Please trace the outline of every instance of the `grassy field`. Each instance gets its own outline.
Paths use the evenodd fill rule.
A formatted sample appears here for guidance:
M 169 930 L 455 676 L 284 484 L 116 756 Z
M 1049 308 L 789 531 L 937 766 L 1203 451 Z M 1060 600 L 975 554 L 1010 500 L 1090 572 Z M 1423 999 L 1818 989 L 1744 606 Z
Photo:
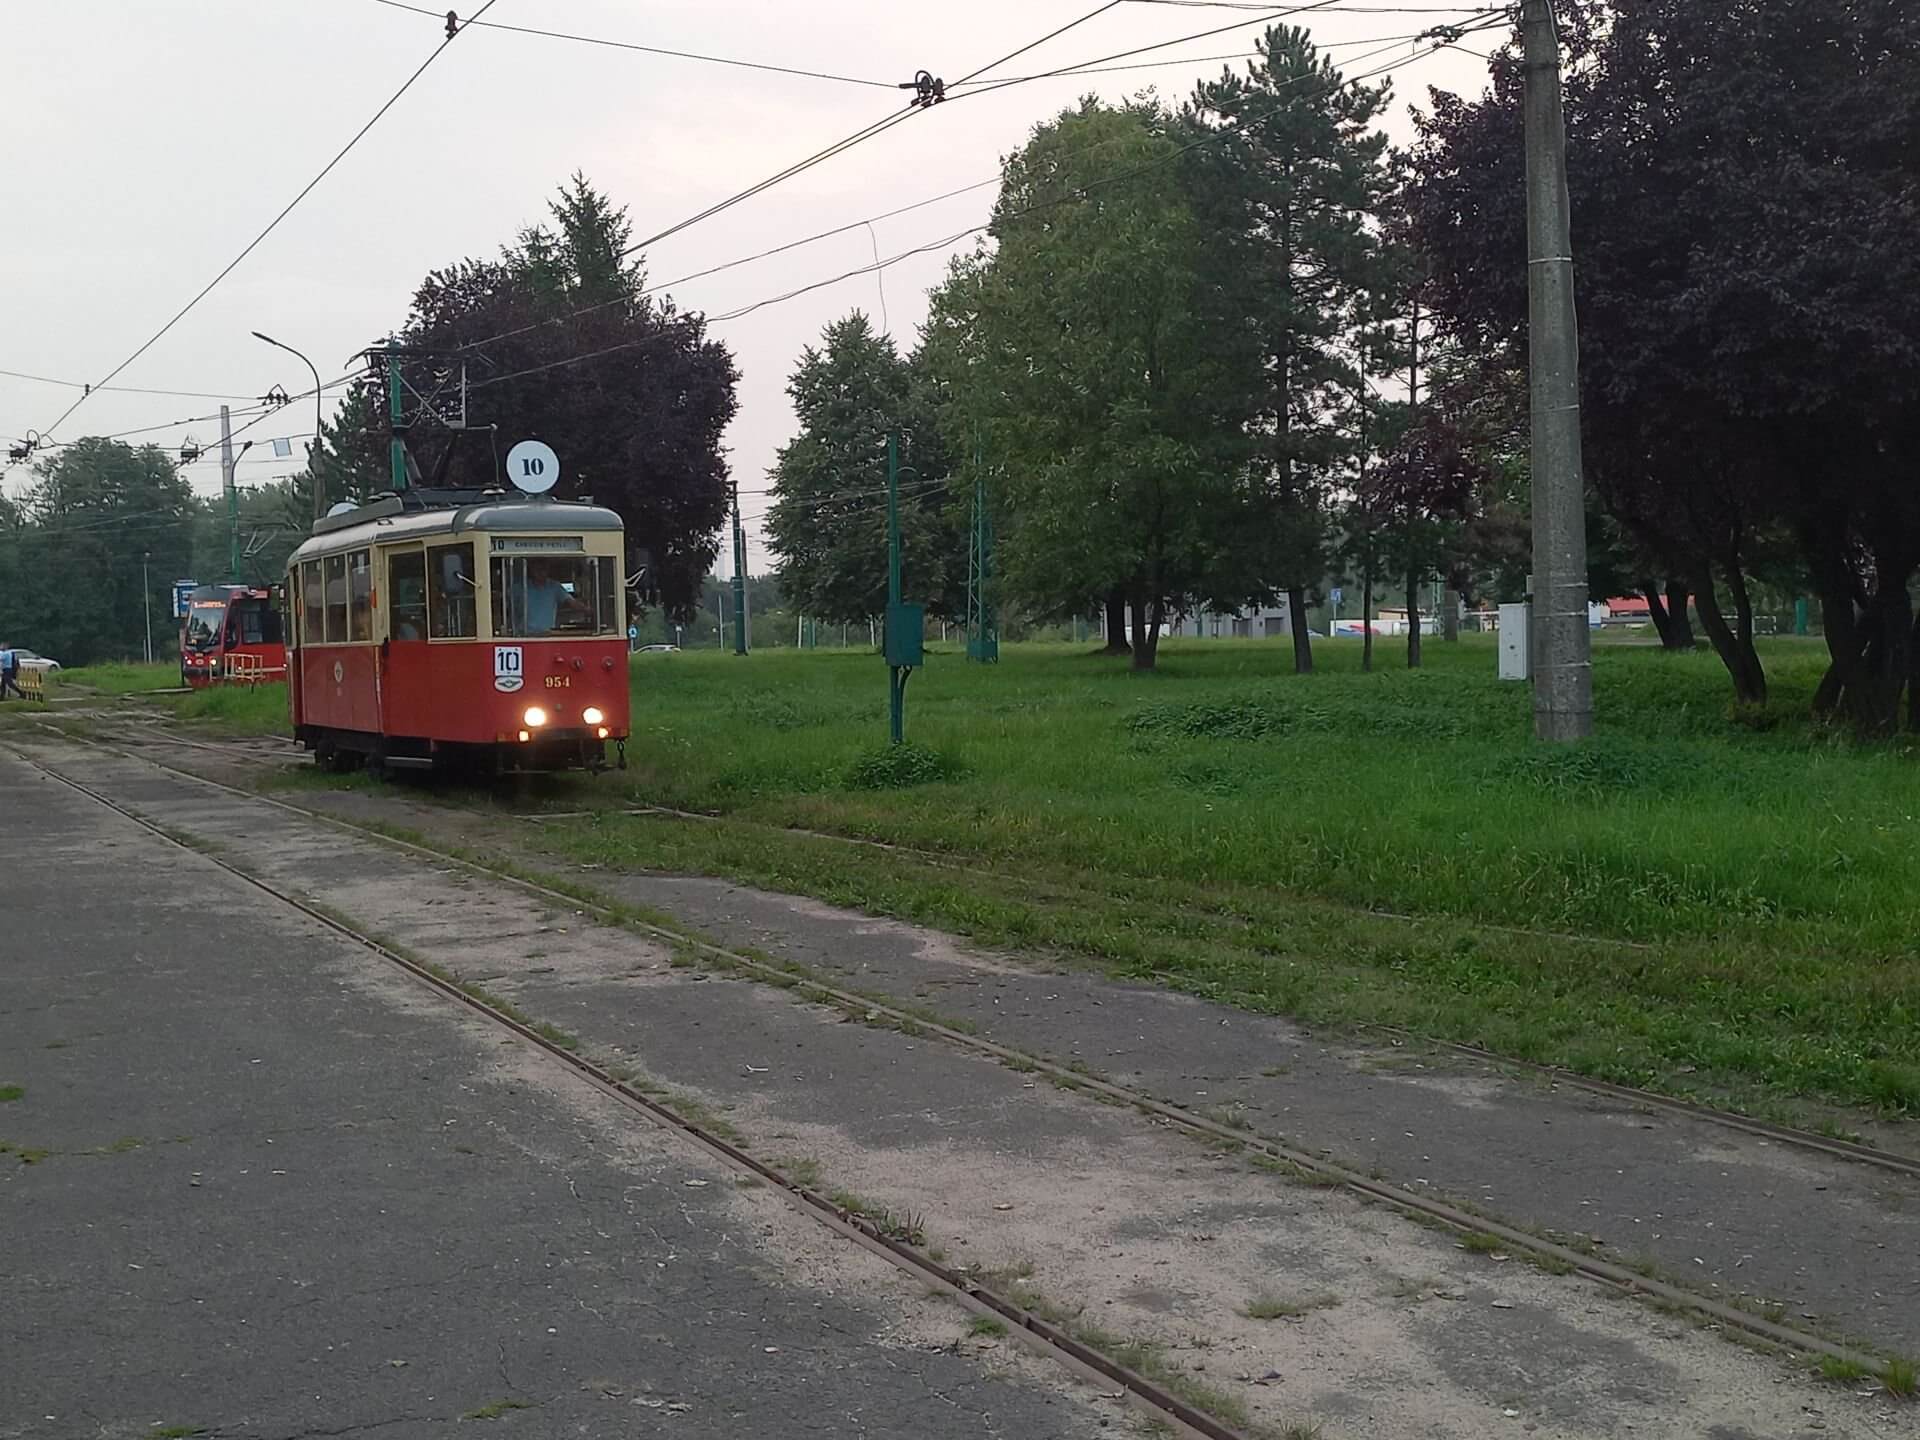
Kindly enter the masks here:
M 1158 674 L 1138 676 L 1077 646 L 1008 646 L 996 668 L 937 653 L 908 688 L 908 752 L 887 752 L 884 664 L 865 652 L 679 653 L 636 657 L 630 771 L 552 788 L 556 809 L 600 802 L 609 813 L 541 828 L 547 847 L 599 863 L 719 874 L 943 927 L 985 942 L 1049 951 L 1245 1006 L 1325 1023 L 1382 1022 L 1612 1078 L 1761 1105 L 1788 1094 L 1920 1112 L 1920 763 L 1909 748 L 1862 749 L 1804 720 L 1824 652 L 1817 642 L 1773 641 L 1766 653 L 1777 699 L 1765 714 L 1734 716 L 1714 657 L 1605 646 L 1595 654 L 1599 740 L 1555 750 L 1531 742 L 1527 687 L 1499 684 L 1489 643 L 1429 644 L 1427 670 L 1407 673 L 1387 645 L 1379 673 L 1359 674 L 1357 642 L 1319 645 L 1320 674 L 1294 678 L 1280 647 L 1259 642 L 1169 641 Z M 717 824 L 611 813 L 634 801 L 706 812 Z M 856 849 L 826 836 L 873 840 L 910 849 Z

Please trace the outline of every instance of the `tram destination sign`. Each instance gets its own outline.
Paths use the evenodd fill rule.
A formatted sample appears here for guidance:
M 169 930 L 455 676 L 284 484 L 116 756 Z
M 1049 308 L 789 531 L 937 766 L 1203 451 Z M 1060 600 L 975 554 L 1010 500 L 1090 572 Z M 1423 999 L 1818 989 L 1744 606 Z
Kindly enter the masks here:
M 574 552 L 583 552 L 585 543 L 583 537 L 527 537 L 494 535 L 491 539 L 491 552 L 497 554 L 523 553 L 528 554 Z

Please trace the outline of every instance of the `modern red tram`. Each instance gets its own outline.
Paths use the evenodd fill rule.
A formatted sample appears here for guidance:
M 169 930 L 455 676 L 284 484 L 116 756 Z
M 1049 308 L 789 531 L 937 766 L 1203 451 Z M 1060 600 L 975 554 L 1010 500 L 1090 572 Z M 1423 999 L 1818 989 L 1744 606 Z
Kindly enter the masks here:
M 294 650 L 288 673 L 295 736 L 328 768 L 477 765 L 490 771 L 603 768 L 610 739 L 623 755 L 630 724 L 621 523 L 615 512 L 589 504 L 491 493 L 470 504 L 426 506 L 412 497 L 388 496 L 316 523 L 313 536 L 290 556 L 287 588 Z
M 269 589 L 236 585 L 209 585 L 197 587 L 189 593 L 181 633 L 181 678 L 183 684 L 196 689 L 219 683 L 253 683 L 282 680 L 288 672 L 281 614 Z

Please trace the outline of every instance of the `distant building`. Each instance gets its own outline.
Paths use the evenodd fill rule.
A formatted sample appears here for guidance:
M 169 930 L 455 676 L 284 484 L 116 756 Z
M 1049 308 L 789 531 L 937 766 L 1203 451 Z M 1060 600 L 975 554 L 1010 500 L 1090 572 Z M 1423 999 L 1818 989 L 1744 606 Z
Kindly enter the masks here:
M 1290 607 L 1284 594 L 1273 604 L 1238 612 L 1205 610 L 1189 615 L 1169 618 L 1164 629 L 1164 635 L 1197 638 L 1285 638 L 1291 635 Z

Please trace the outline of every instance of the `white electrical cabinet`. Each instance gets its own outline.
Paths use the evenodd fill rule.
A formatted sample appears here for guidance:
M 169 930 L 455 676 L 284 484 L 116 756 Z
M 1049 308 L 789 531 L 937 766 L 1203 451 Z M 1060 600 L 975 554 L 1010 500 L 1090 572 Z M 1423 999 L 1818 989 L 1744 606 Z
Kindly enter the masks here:
M 1530 606 L 1525 603 L 1499 604 L 1497 621 L 1498 627 L 1499 678 L 1504 681 L 1525 681 L 1531 679 Z

